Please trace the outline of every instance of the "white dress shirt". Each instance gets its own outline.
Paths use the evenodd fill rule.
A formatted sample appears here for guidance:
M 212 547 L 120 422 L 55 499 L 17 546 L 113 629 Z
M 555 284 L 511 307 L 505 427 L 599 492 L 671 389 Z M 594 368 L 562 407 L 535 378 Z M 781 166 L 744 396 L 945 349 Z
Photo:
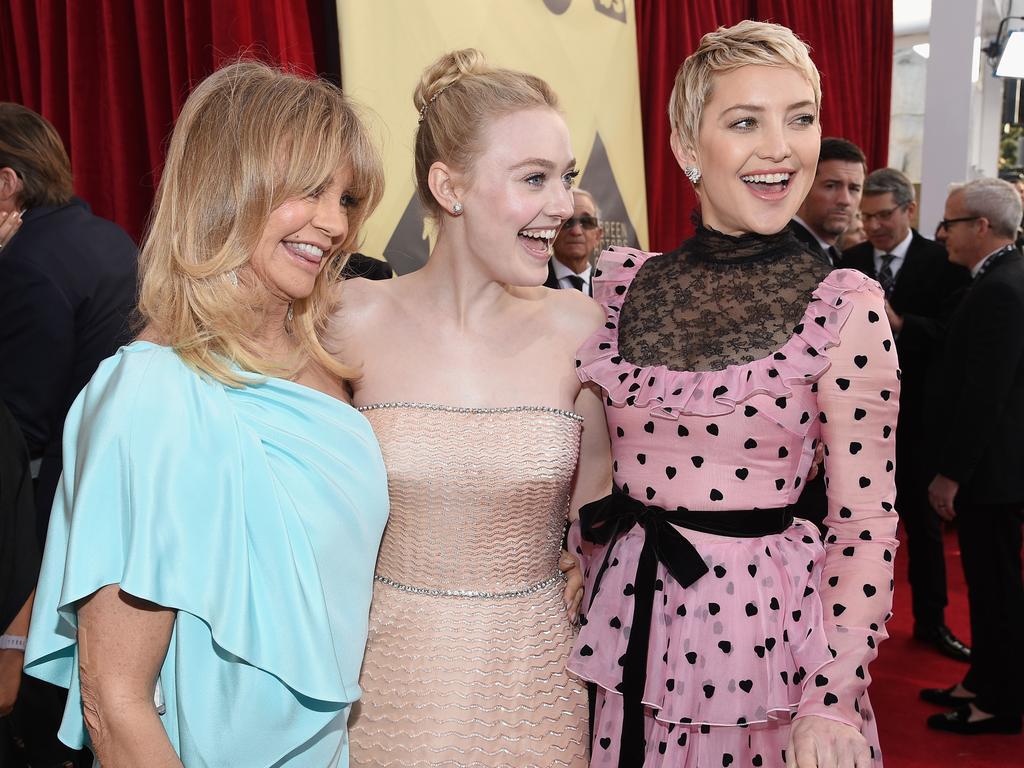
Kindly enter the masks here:
M 576 290 L 571 281 L 567 278 L 573 274 L 583 280 L 583 288 L 582 292 L 589 296 L 592 295 L 591 284 L 591 276 L 592 268 L 588 265 L 583 272 L 577 273 L 556 258 L 552 257 L 551 261 L 555 275 L 558 280 L 560 288 Z
M 911 230 L 903 240 L 887 253 L 894 257 L 890 263 L 890 268 L 894 281 L 905 260 L 907 252 L 913 238 L 913 231 Z M 882 258 L 887 252 L 874 247 L 874 260 L 875 274 L 877 275 L 881 269 L 882 265 Z

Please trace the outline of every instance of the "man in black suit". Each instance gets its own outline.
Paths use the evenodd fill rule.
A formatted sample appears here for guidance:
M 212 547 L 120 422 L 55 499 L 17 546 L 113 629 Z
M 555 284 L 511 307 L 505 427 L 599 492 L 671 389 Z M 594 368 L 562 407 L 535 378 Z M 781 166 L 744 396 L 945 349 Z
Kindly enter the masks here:
M 822 140 L 814 182 L 799 210 L 789 226 L 790 230 L 809 250 L 831 265 L 835 266 L 840 255 L 835 243 L 851 224 L 859 206 L 866 169 L 866 159 L 859 147 L 845 139 L 830 137 Z M 813 522 L 825 533 L 824 521 L 827 514 L 827 495 L 824 483 L 824 473 L 819 473 L 815 478 L 807 482 L 793 509 L 795 515 Z
M 596 204 L 591 194 L 583 189 L 573 189 L 574 212 L 572 217 L 564 222 L 552 245 L 553 255 L 549 262 L 548 277 L 544 286 L 551 288 L 574 288 L 592 296 L 591 271 L 591 259 L 601 242 L 603 233 Z
M 954 707 L 953 711 L 928 718 L 929 727 L 963 734 L 1020 733 L 1024 702 L 1024 585 L 1021 572 L 1022 512 L 1024 508 L 1024 259 L 1014 244 L 1022 209 L 1020 197 L 1010 184 L 996 179 L 981 179 L 953 188 L 948 197 L 939 233 L 948 248 L 950 261 L 970 270 L 974 281 L 952 319 L 928 409 L 934 425 L 942 425 L 935 435 L 937 472 L 929 487 L 930 500 L 937 513 L 947 520 L 957 519 L 963 566 L 968 589 L 973 647 L 970 668 L 963 682 L 947 689 L 922 691 L 922 697 L 933 703 Z
M 129 317 L 136 300 L 137 249 L 126 233 L 114 224 L 92 215 L 85 202 L 72 196 L 72 178 L 68 157 L 56 130 L 41 116 L 15 103 L 0 103 L 0 213 L 21 213 L 21 228 L 0 248 L 0 396 L 16 420 L 28 446 L 36 482 L 35 493 L 37 536 L 42 543 L 61 467 L 61 441 L 64 418 L 73 401 L 101 361 L 130 339 Z M 88 752 L 73 753 L 55 739 L 67 691 L 24 676 L 12 718 L 21 725 L 18 734 L 32 765 L 92 765 Z
M 836 244 L 838 239 L 852 224 L 860 203 L 866 171 L 866 159 L 861 149 L 851 142 L 841 138 L 828 137 L 822 139 L 815 179 L 808 194 L 790 225 L 791 231 L 810 251 L 819 255 L 833 265 L 839 262 L 839 254 Z
M 902 375 L 896 454 L 897 503 L 906 541 L 916 638 L 961 661 L 969 661 L 969 649 L 951 633 L 945 623 L 944 610 L 947 603 L 947 592 L 942 523 L 928 502 L 927 486 L 935 472 L 930 463 L 926 433 L 925 400 L 931 362 L 941 349 L 945 323 L 970 275 L 965 268 L 949 264 L 943 247 L 912 230 L 911 221 L 916 211 L 913 186 L 906 176 L 893 168 L 873 171 L 865 181 L 860 211 L 868 241 L 845 251 L 839 266 L 856 269 L 879 281 L 886 295 L 886 309 L 895 337 Z
M 44 527 L 60 468 L 60 441 L 64 418 L 75 397 L 102 361 L 130 339 L 129 318 L 136 299 L 137 248 L 121 227 L 92 215 L 87 204 L 72 195 L 71 165 L 57 132 L 44 118 L 20 105 L 0 102 L 0 211 L 21 211 L 22 227 L 0 251 L 0 386 L 0 395 L 23 431 L 30 455 L 39 470 L 37 504 Z

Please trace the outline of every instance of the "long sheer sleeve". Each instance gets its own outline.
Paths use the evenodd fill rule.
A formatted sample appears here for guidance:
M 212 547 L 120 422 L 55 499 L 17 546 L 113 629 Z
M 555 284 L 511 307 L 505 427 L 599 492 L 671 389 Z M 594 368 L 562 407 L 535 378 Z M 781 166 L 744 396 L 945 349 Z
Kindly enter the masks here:
M 864 717 L 872 716 L 861 710 L 860 700 L 870 681 L 868 665 L 876 656 L 879 643 L 887 637 L 884 625 L 891 609 L 897 520 L 895 509 L 895 434 L 898 412 L 899 384 L 895 346 L 885 313 L 883 295 L 875 283 L 844 297 L 853 306 L 840 333 L 840 343 L 828 351 L 831 365 L 818 382 L 821 432 L 826 451 L 826 478 L 828 501 L 826 556 L 820 587 L 827 637 L 835 658 L 807 678 L 797 716 L 818 715 L 860 728 Z

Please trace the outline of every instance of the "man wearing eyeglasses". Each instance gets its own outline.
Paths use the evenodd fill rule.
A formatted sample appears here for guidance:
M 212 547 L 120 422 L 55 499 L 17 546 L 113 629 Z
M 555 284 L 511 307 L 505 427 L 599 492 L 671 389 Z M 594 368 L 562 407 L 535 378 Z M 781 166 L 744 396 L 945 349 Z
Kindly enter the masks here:
M 950 315 L 961 290 L 971 279 L 965 268 L 949 264 L 944 247 L 912 230 L 911 223 L 917 209 L 914 189 L 909 179 L 896 169 L 874 170 L 865 180 L 860 210 L 867 241 L 844 252 L 839 266 L 856 269 L 877 280 L 885 292 L 887 314 L 895 336 L 902 375 L 899 419 L 896 438 L 896 463 L 897 509 L 901 518 L 908 560 L 915 638 L 964 663 L 969 660 L 971 650 L 946 627 L 944 615 L 947 593 L 942 522 L 929 503 L 927 487 L 935 473 L 929 457 L 925 403 L 932 361 L 940 353 L 946 319 Z
M 928 409 L 933 424 L 936 474 L 929 487 L 930 501 L 943 520 L 957 519 L 962 562 L 968 590 L 973 645 L 970 670 L 961 682 L 949 688 L 922 690 L 924 700 L 953 710 L 927 719 L 930 728 L 968 735 L 988 733 L 1020 733 L 1024 699 L 1024 585 L 1021 572 L 1022 520 L 1024 497 L 1024 259 L 1014 244 L 1022 209 L 1020 197 L 1010 184 L 997 179 L 981 179 L 951 188 L 938 234 L 947 247 L 950 261 L 969 270 L 974 280 L 950 322 L 947 339 L 936 370 Z
M 548 278 L 544 285 L 550 288 L 566 288 L 580 290 L 589 296 L 593 295 L 591 280 L 592 275 L 591 258 L 599 246 L 603 236 L 603 229 L 600 225 L 598 210 L 592 195 L 583 189 L 573 189 L 574 212 L 572 217 L 564 222 L 553 243 L 553 255 L 549 262 Z

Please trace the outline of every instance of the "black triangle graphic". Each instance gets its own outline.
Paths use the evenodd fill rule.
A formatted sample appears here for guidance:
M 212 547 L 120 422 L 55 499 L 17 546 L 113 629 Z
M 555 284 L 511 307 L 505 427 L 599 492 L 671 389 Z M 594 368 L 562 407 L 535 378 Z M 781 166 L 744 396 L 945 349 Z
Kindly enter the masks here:
M 639 241 L 611 169 L 607 151 L 599 133 L 597 133 L 587 162 L 587 166 L 579 185 L 583 189 L 592 194 L 600 211 L 604 234 L 601 247 L 620 246 L 639 248 Z
M 416 271 L 426 263 L 429 253 L 429 241 L 424 230 L 424 222 L 425 212 L 418 196 L 414 193 L 384 250 L 384 258 L 390 264 L 397 274 L 402 275 Z

